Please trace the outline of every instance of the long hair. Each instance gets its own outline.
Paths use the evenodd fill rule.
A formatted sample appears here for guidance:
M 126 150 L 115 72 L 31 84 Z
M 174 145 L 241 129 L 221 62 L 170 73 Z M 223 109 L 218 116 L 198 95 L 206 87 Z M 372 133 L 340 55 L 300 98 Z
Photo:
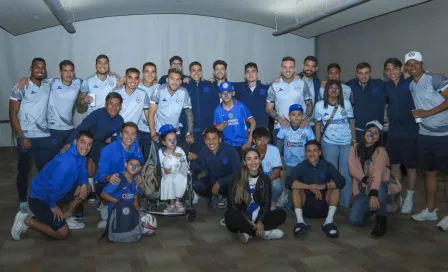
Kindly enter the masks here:
M 324 108 L 328 108 L 329 100 L 329 96 L 328 92 L 331 86 L 334 85 L 338 86 L 339 90 L 338 100 L 337 104 L 338 103 L 340 107 L 345 108 L 344 105 L 344 101 L 342 85 L 340 81 L 338 80 L 329 80 L 326 84 L 324 91 Z
M 366 133 L 368 133 L 368 129 L 372 127 L 374 127 L 374 125 L 370 125 L 365 128 L 364 133 L 362 139 L 360 139 L 360 143 L 357 147 L 356 152 L 356 154 L 361 161 L 361 164 L 364 169 L 365 161 L 367 160 L 371 160 L 372 157 L 375 152 L 379 152 L 378 149 L 381 145 L 382 139 L 382 134 L 380 133 L 377 143 L 376 141 L 372 146 L 368 147 L 366 146 L 365 137 Z
M 244 162 L 248 153 L 251 152 L 256 152 L 260 159 L 260 166 L 258 170 L 259 173 L 262 173 L 261 164 L 261 155 L 258 150 L 257 150 L 253 148 L 250 148 L 243 151 L 242 156 L 241 171 L 239 177 L 236 179 L 235 184 L 235 203 L 240 204 L 242 203 L 249 204 L 251 200 L 251 196 L 250 195 L 246 190 L 246 184 L 248 183 L 250 175 L 249 170 L 245 164 Z

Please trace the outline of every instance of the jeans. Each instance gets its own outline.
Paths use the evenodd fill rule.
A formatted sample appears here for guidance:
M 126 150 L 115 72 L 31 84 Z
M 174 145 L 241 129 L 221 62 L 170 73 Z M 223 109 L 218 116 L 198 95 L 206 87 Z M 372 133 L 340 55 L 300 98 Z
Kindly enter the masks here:
M 362 193 L 359 193 L 355 198 L 351 209 L 349 215 L 349 221 L 352 225 L 356 225 L 360 226 L 364 224 L 366 217 L 374 214 L 378 216 L 387 216 L 388 187 L 385 183 L 381 183 L 379 189 L 378 196 L 380 207 L 377 211 L 370 211 L 369 203 L 370 201 L 370 196 Z
M 348 167 L 348 163 L 349 153 L 351 145 L 350 144 L 344 145 L 337 145 L 328 143 L 323 140 L 322 143 L 322 149 L 324 156 L 325 160 L 329 162 L 334 165 L 345 179 L 346 183 L 343 189 L 341 189 L 340 202 L 341 207 L 349 208 L 352 192 L 352 180 L 349 171 Z
M 272 181 L 272 192 L 271 201 L 276 202 L 277 202 L 279 197 L 283 191 L 283 183 L 281 179 L 279 177 L 279 179 Z
M 146 162 L 148 158 L 150 153 L 150 149 L 152 141 L 151 134 L 148 132 L 143 131 L 139 131 L 138 134 L 138 139 L 141 150 L 144 157 L 145 162 Z M 155 149 L 156 151 L 157 153 L 157 149 Z
M 253 237 L 256 236 L 256 232 L 253 227 L 243 215 L 244 211 L 241 211 L 233 208 L 229 208 L 225 214 L 225 220 L 226 226 L 228 230 L 234 233 L 238 232 L 238 231 L 242 233 L 246 233 Z M 263 224 L 264 226 L 264 230 L 267 231 L 275 229 L 285 222 L 286 218 L 286 213 L 283 209 L 278 209 L 273 211 L 267 211 L 267 214 L 265 215 Z

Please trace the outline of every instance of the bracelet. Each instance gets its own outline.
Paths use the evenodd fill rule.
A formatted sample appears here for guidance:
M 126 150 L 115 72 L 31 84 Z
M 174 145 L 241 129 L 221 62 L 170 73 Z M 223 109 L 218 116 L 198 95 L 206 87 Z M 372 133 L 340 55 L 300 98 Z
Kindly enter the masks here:
M 372 198 L 372 196 L 377 197 L 378 197 L 378 190 L 376 189 L 371 189 L 369 194 Z

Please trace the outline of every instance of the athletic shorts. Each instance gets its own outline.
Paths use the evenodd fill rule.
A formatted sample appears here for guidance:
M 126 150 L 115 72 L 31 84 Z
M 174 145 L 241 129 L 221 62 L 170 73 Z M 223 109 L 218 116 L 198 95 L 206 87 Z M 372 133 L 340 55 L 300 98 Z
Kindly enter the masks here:
M 303 214 L 304 217 L 309 218 L 324 218 L 327 216 L 328 212 L 329 206 L 326 200 L 326 196 L 325 191 L 322 191 L 322 200 L 317 200 L 314 196 L 310 191 L 305 191 L 306 198 L 304 204 L 302 208 Z
M 108 183 L 109 182 L 97 182 L 94 184 L 95 190 L 95 194 L 96 192 L 97 196 L 100 196 L 101 193 L 105 187 Z
M 422 170 L 427 171 L 439 171 L 448 174 L 448 136 L 432 136 L 418 134 L 418 147 L 419 165 Z
M 391 165 L 396 164 L 403 164 L 407 168 L 416 168 L 418 164 L 418 156 L 417 137 L 412 137 L 408 138 L 388 138 L 386 147 L 389 157 Z

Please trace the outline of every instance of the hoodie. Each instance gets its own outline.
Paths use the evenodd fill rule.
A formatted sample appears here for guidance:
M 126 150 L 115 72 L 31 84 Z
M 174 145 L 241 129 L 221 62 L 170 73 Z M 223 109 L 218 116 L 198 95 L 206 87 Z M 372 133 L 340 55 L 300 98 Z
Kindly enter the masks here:
M 59 200 L 63 198 L 76 184 L 81 185 L 88 184 L 88 175 L 86 161 L 86 157 L 79 154 L 74 143 L 66 152 L 56 155 L 37 175 L 32 181 L 31 188 L 30 197 L 40 199 L 46 201 L 50 208 L 54 208 Z

